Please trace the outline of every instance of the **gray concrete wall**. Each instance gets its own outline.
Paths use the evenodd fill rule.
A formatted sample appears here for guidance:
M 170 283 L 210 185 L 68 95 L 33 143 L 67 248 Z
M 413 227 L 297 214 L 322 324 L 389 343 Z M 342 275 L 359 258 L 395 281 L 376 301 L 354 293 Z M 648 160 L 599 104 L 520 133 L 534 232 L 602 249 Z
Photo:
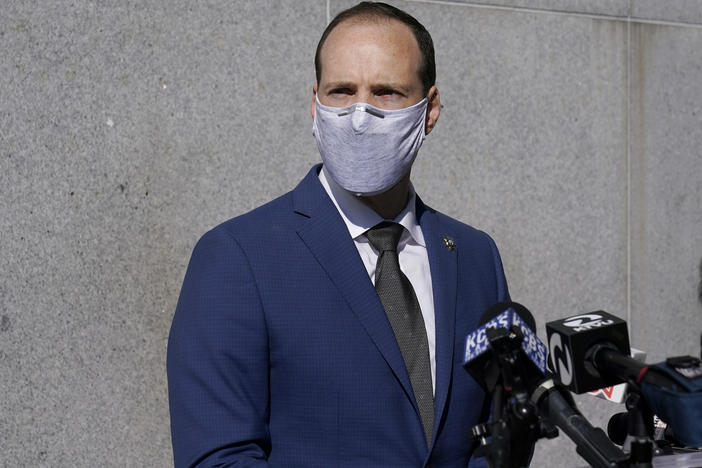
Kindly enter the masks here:
M 350 2 L 338 0 L 236 1 L 153 0 L 113 2 L 8 0 L 0 14 L 0 293 L 0 466 L 169 466 L 171 457 L 165 369 L 166 338 L 181 282 L 193 243 L 207 229 L 291 189 L 317 159 L 308 110 L 313 80 L 313 50 L 328 18 Z M 702 3 L 692 0 L 498 0 L 474 2 L 394 1 L 419 18 L 433 34 L 437 48 L 438 84 L 445 107 L 438 126 L 424 145 L 414 171 L 416 187 L 429 204 L 491 233 L 500 246 L 513 298 L 532 310 L 543 338 L 545 321 L 602 308 L 628 320 L 633 344 L 649 352 L 651 362 L 676 354 L 698 354 L 702 314 L 695 298 L 702 239 Z M 537 445 L 534 466 L 580 466 L 573 444 L 563 437 Z M 577 398 L 585 414 L 600 425 L 621 408 L 586 396 Z

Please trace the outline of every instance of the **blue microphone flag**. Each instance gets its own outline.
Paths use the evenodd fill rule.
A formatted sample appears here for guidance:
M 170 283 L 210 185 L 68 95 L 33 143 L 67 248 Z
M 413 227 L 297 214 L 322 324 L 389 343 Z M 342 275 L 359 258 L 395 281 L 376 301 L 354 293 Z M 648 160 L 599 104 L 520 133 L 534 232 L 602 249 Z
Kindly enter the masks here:
M 487 328 L 509 328 L 514 325 L 519 328 L 524 336 L 521 346 L 525 354 L 529 359 L 542 373 L 546 373 L 547 348 L 526 323 L 524 319 L 515 311 L 513 307 L 508 307 L 505 311 L 494 317 L 472 332 L 466 338 L 466 343 L 464 357 L 464 366 L 484 355 L 489 349 L 489 342 L 486 335 Z

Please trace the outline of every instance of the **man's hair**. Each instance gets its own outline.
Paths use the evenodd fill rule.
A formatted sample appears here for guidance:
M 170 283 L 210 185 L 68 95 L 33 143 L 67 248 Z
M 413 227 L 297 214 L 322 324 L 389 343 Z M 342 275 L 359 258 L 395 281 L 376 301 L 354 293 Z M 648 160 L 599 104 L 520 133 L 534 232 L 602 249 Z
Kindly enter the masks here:
M 333 29 L 344 21 L 351 20 L 363 21 L 396 20 L 408 26 L 411 30 L 418 44 L 422 59 L 422 63 L 419 70 L 419 76 L 426 94 L 435 83 L 436 77 L 436 70 L 433 41 L 430 34 L 422 24 L 409 14 L 393 6 L 380 2 L 362 2 L 357 5 L 341 12 L 328 24 L 319 41 L 315 56 L 315 69 L 317 83 L 321 78 L 322 69 L 320 57 L 322 48 L 327 38 Z

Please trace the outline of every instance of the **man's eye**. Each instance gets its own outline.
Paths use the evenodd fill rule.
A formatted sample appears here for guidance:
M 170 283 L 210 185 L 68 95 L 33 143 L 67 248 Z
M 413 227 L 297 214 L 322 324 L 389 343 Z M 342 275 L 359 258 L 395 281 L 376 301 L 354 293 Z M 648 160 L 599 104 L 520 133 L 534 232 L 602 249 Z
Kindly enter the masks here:
M 399 94 L 396 90 L 390 89 L 384 89 L 377 91 L 376 95 L 377 94 L 379 96 L 386 96 L 399 95 Z
M 348 88 L 338 88 L 331 90 L 330 94 L 335 94 L 350 95 L 354 93 Z

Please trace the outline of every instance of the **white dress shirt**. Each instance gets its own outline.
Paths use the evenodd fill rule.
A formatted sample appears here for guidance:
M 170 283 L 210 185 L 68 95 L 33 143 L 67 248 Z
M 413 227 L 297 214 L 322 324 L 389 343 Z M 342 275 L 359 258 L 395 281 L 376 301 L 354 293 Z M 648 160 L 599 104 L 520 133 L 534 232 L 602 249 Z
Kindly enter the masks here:
M 435 353 L 435 323 L 433 293 L 428 255 L 422 231 L 416 217 L 416 194 L 412 185 L 410 184 L 409 200 L 405 208 L 393 221 L 402 225 L 404 229 L 398 245 L 398 253 L 400 268 L 411 282 L 421 309 L 427 334 L 433 389 L 435 389 L 436 376 Z M 333 202 L 345 223 L 371 280 L 374 284 L 375 278 L 375 269 L 378 257 L 378 253 L 365 236 L 366 231 L 383 221 L 382 217 L 352 194 L 341 187 L 327 174 L 323 166 L 318 178 Z

